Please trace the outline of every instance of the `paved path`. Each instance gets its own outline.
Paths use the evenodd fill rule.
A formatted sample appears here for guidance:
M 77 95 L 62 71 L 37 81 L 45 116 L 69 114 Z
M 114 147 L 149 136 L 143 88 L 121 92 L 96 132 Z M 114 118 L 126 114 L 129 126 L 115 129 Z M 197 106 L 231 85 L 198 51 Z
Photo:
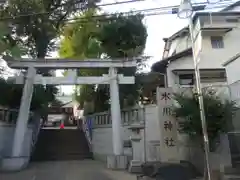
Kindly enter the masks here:
M 25 170 L 20 172 L 10 173 L 0 173 L 0 179 L 3 180 L 136 180 L 136 176 L 124 172 L 118 171 L 111 171 L 104 168 L 103 164 L 95 161 L 88 160 L 84 161 L 58 161 L 50 162 L 36 163 L 32 163 L 29 168 Z

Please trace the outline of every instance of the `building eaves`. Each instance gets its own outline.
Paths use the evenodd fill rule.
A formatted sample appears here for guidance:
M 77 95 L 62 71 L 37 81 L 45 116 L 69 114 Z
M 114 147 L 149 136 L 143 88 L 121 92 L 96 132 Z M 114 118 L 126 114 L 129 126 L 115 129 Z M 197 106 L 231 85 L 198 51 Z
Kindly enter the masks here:
M 185 50 L 174 55 L 161 60 L 162 61 L 159 61 L 153 64 L 151 68 L 152 71 L 155 72 L 159 72 L 164 73 L 166 72 L 166 68 L 169 63 L 179 59 L 180 58 L 187 56 L 192 55 L 192 48 L 189 48 Z
M 181 29 L 169 37 L 167 38 L 163 38 L 164 43 L 165 42 L 168 41 L 172 41 L 178 37 L 182 36 L 184 33 L 188 33 L 189 32 L 188 27 L 185 27 Z
M 194 14 L 193 19 L 193 24 L 199 16 L 211 16 L 209 15 L 214 16 L 240 16 L 240 12 L 226 12 L 220 11 L 222 12 L 198 12 Z M 169 37 L 167 38 L 163 38 L 163 40 L 164 42 L 169 41 L 171 41 L 181 36 L 185 33 L 188 33 L 189 31 L 188 26 L 187 26 L 183 28 L 178 31 Z M 239 3 L 240 5 L 240 0 Z
M 228 12 L 222 11 L 218 12 L 199 12 L 195 13 L 195 14 L 192 19 L 194 24 L 195 22 L 199 16 L 240 16 L 240 12 L 234 12 L 228 11 L 230 12 L 226 11 Z
M 193 24 L 199 16 L 211 16 L 209 15 L 214 16 L 229 16 L 240 15 L 240 12 L 227 12 L 222 11 L 218 12 L 198 12 L 194 14 L 193 19 Z M 169 41 L 171 41 L 177 38 L 178 37 L 182 36 L 184 33 L 188 33 L 189 31 L 188 26 L 187 26 L 183 28 L 178 31 L 169 37 L 167 38 L 163 38 L 163 40 L 164 42 Z M 240 1 L 239 1 L 234 4 L 239 5 L 236 3 L 239 3 L 240 5 Z
M 68 102 L 67 102 L 61 105 L 61 107 L 63 107 L 72 103 L 74 101 L 70 101 Z
M 238 53 L 232 57 L 224 63 L 223 62 L 223 66 L 226 66 L 234 61 L 240 57 L 240 53 Z
M 240 5 L 240 1 L 238 1 L 222 9 L 220 12 L 226 11 L 230 10 L 236 6 L 239 6 Z

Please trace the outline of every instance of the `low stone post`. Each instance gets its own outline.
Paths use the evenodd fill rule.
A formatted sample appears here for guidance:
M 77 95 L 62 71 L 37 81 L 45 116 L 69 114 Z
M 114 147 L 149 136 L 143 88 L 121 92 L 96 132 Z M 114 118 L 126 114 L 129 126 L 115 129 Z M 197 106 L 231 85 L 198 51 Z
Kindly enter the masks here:
M 141 148 L 141 138 L 142 140 L 141 133 L 142 135 L 141 131 L 144 129 L 144 125 L 140 124 L 134 124 L 129 127 L 130 131 L 131 129 L 131 134 L 130 139 L 132 143 L 133 155 L 133 160 L 130 161 L 130 163 L 128 171 L 133 173 L 137 173 L 141 172 L 141 166 L 144 160 L 141 158 L 144 156 L 142 156 L 144 149 Z

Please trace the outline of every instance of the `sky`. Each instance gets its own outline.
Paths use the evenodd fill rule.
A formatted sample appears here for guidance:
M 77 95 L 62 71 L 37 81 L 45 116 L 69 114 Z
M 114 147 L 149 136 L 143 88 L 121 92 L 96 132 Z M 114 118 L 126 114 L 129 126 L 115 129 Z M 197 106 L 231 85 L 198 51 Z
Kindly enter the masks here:
M 146 16 L 144 19 L 144 23 L 147 29 L 148 36 L 147 38 L 146 47 L 144 53 L 144 55 L 152 57 L 148 61 L 146 71 L 150 71 L 152 64 L 156 62 L 161 60 L 162 55 L 164 46 L 163 38 L 169 37 L 170 36 L 182 28 L 186 26 L 188 21 L 185 19 L 179 19 L 175 13 L 175 15 L 171 14 L 163 14 L 165 15 Z M 101 7 L 104 11 L 109 13 L 124 12 L 154 8 L 165 7 L 167 6 L 180 5 L 181 0 L 144 0 L 139 2 L 122 4 L 121 5 L 109 6 Z M 100 4 L 112 3 L 114 2 L 125 1 L 127 0 L 102 0 Z M 73 88 L 70 86 L 65 86 L 61 89 L 66 93 L 71 93 Z M 209 7 L 216 6 L 216 3 L 219 4 L 219 0 L 208 0 L 213 4 Z M 206 0 L 192 0 L 191 2 L 193 3 L 206 2 Z M 59 71 L 56 75 L 62 75 Z M 233 2 L 237 0 L 229 0 Z
M 161 58 L 162 53 L 164 44 L 162 39 L 165 37 L 168 37 L 179 29 L 186 25 L 186 20 L 182 20 L 178 19 L 176 15 L 158 15 L 154 16 L 146 16 L 144 20 L 144 24 L 146 25 L 147 29 L 148 36 L 146 44 L 146 50 L 145 48 L 144 54 L 151 57 L 148 62 L 149 68 L 155 62 L 160 60 Z M 108 6 L 104 8 L 103 6 L 103 9 L 107 12 L 111 13 L 118 12 L 127 12 L 133 10 L 140 10 L 144 9 L 155 8 L 180 4 L 180 0 L 173 0 L 169 1 L 165 0 L 145 0 L 145 1 L 133 3 L 129 3 L 115 6 Z M 112 2 L 115 0 L 103 0 L 102 3 L 107 3 Z
M 153 63 L 161 60 L 161 58 L 164 46 L 163 38 L 169 37 L 170 36 L 177 31 L 187 25 L 187 19 L 178 19 L 177 15 L 167 14 L 162 15 L 148 16 L 144 17 L 144 23 L 147 29 L 148 36 L 147 38 L 146 47 L 144 53 L 144 55 L 152 57 L 147 61 L 148 68 L 146 68 L 146 71 L 149 71 Z M 182 0 L 141 0 L 143 1 L 132 3 L 128 3 L 119 5 L 109 6 L 105 6 L 101 7 L 103 11 L 108 13 L 125 12 L 154 8 L 164 7 L 168 6 L 179 5 Z M 66 94 L 70 94 L 73 90 L 73 86 L 62 86 L 62 91 Z M 113 2 L 127 1 L 125 0 L 102 0 L 100 4 L 115 3 Z M 218 5 L 220 0 L 209 0 L 212 4 L 211 3 L 210 7 Z M 192 3 L 201 2 L 206 2 L 207 0 L 191 0 Z M 57 52 L 52 53 L 52 57 L 56 57 L 58 56 Z M 58 71 L 56 76 L 62 76 L 62 72 Z M 231 3 L 238 0 L 224 0 Z M 215 10 L 219 9 L 211 9 L 211 11 Z
M 146 16 L 144 19 L 144 23 L 147 29 L 148 36 L 147 38 L 146 47 L 144 53 L 144 55 L 151 56 L 147 63 L 148 67 L 145 71 L 150 70 L 152 64 L 160 60 L 162 55 L 164 43 L 162 39 L 165 37 L 169 37 L 169 36 L 183 27 L 187 24 L 187 20 L 181 20 L 175 15 L 159 15 L 155 16 Z M 106 12 L 110 13 L 123 12 L 128 12 L 132 10 L 140 10 L 144 9 L 161 7 L 175 5 L 179 5 L 181 0 L 168 0 L 170 1 L 162 0 L 145 0 L 145 1 L 133 3 L 128 3 L 119 5 L 102 7 L 102 9 Z M 73 90 L 71 86 L 65 86 L 61 88 L 65 93 L 69 93 Z M 102 4 L 108 3 L 117 2 L 116 0 L 102 0 L 101 3 Z M 58 72 L 57 74 L 58 76 L 62 73 Z

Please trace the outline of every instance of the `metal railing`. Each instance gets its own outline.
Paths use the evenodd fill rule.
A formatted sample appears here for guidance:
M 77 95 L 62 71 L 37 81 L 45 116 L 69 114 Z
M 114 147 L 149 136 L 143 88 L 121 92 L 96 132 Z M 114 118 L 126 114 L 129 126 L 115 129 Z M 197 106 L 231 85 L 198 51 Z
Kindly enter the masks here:
M 92 152 L 92 120 L 86 117 L 85 116 L 82 120 L 82 129 L 84 133 L 87 140 L 90 151 Z
M 41 118 L 39 117 L 41 116 L 35 115 L 33 116 L 32 131 L 32 136 L 31 147 L 30 152 L 32 153 L 34 149 L 37 142 L 39 133 L 42 127 L 42 122 L 43 122 Z

